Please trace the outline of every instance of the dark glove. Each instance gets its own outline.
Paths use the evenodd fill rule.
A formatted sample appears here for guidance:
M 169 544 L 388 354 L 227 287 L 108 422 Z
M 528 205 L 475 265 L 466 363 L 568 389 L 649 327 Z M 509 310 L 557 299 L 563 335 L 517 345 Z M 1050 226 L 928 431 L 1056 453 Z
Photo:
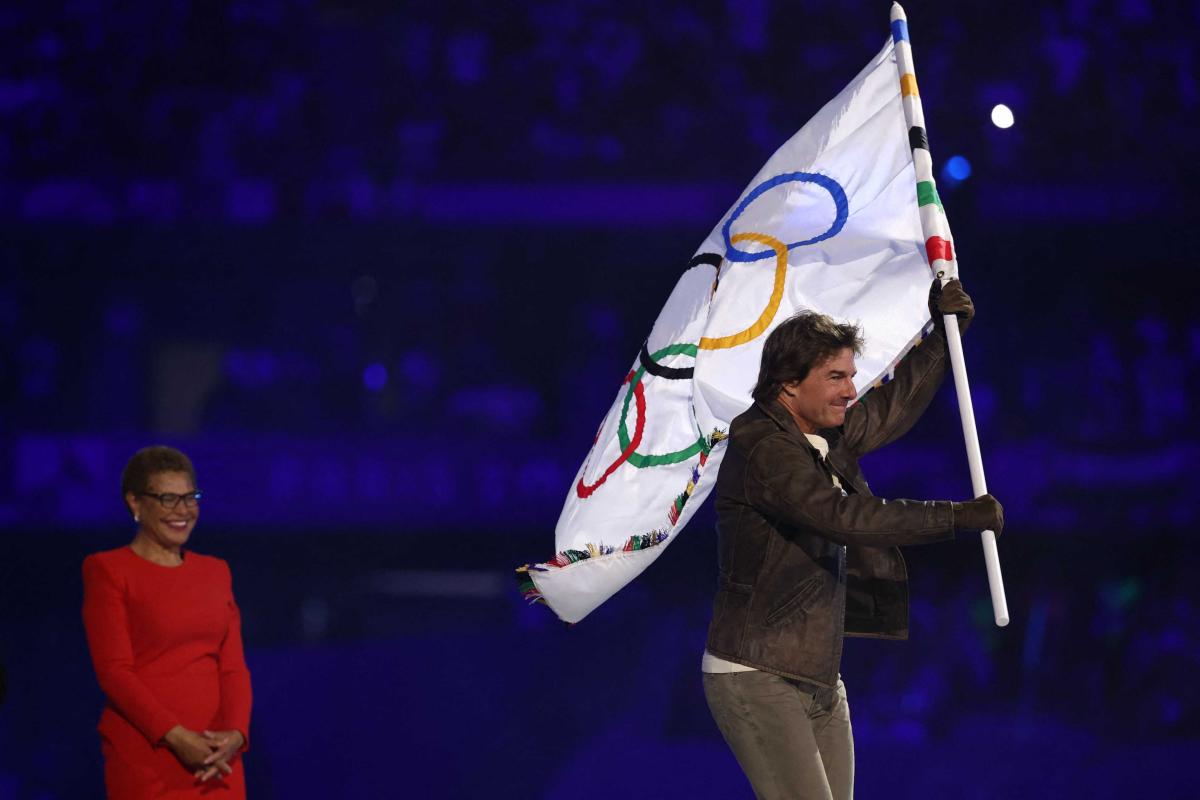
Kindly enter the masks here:
M 960 333 L 965 332 L 975 314 L 973 303 L 969 295 L 965 293 L 959 280 L 954 278 L 943 286 L 940 279 L 935 279 L 931 287 L 929 297 L 929 304 L 930 312 L 935 324 L 940 329 L 943 325 L 943 314 L 955 314 L 958 319 Z
M 992 530 L 998 538 L 1002 531 L 1004 522 L 1003 507 L 991 494 L 986 494 L 978 498 L 970 501 L 953 503 L 953 525 L 956 531 L 973 531 Z

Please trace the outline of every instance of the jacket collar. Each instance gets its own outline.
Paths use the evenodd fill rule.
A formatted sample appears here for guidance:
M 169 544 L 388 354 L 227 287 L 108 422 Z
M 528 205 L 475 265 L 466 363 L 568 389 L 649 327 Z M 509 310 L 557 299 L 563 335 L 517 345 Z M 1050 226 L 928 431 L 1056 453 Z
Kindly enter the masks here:
M 816 449 L 799 428 L 791 414 L 777 398 L 767 402 L 755 401 L 754 405 L 770 418 L 783 430 L 789 433 L 806 447 L 816 452 Z M 841 437 L 842 433 L 840 428 L 828 428 L 820 430 L 816 433 L 826 439 L 831 451 Z

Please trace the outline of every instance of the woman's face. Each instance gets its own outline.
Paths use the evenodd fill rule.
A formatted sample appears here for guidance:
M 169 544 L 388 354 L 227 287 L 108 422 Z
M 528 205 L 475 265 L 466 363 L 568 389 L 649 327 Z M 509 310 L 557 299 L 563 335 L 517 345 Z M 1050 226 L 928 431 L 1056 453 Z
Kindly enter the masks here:
M 187 472 L 157 472 L 150 476 L 145 492 L 137 495 L 128 494 L 127 499 L 138 521 L 139 529 L 157 543 L 168 549 L 178 549 L 186 543 L 198 519 L 199 505 L 191 493 L 195 492 L 196 488 Z M 166 507 L 155 495 L 173 495 L 178 496 L 167 500 L 178 500 L 172 508 Z

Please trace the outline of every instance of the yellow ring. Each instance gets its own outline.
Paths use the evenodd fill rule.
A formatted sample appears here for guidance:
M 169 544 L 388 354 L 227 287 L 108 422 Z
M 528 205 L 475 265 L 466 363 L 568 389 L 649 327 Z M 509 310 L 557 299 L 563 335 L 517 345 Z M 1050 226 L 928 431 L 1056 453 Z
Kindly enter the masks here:
M 730 241 L 735 244 L 744 241 L 754 241 L 772 248 L 776 255 L 776 267 L 773 291 L 766 307 L 756 322 L 748 328 L 738 333 L 718 338 L 701 338 L 698 347 L 702 350 L 713 350 L 731 348 L 749 342 L 763 333 L 770 324 L 777 312 L 783 296 L 787 269 L 787 248 L 784 243 L 766 234 L 748 232 L 734 235 Z

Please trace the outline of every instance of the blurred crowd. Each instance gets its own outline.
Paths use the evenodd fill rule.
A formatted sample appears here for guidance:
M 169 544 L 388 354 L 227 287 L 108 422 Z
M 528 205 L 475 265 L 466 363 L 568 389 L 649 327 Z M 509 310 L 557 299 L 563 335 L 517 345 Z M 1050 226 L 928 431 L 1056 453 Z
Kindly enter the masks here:
M 56 248 L 8 245 L 8 259 L 39 268 L 0 279 L 0 364 L 10 377 L 0 395 L 5 425 L 30 431 L 151 430 L 180 434 L 249 430 L 288 432 L 441 430 L 500 438 L 590 440 L 680 271 L 689 233 L 672 232 L 628 262 L 608 256 L 622 244 L 609 234 L 574 234 L 546 244 L 550 254 L 514 252 L 498 239 L 470 240 L 442 255 L 410 255 L 438 268 L 409 273 L 399 264 L 367 265 L 391 246 L 360 231 L 322 235 L 330 252 L 358 249 L 371 257 L 342 272 L 339 259 L 302 275 L 291 270 L 311 244 L 303 235 L 244 244 L 233 233 L 220 235 L 221 246 L 153 242 L 106 257 L 114 262 L 99 291 L 84 277 L 73 292 L 59 291 L 75 263 L 97 248 L 93 237 L 56 234 Z M 1106 452 L 1121 448 L 1142 452 L 1195 441 L 1199 430 L 1186 400 L 1200 389 L 1200 328 L 1185 299 L 1130 307 L 1114 318 L 1104 308 L 1120 301 L 1121 272 L 1072 288 L 1072 307 L 1044 315 L 983 256 L 964 267 L 966 282 L 982 312 L 967 341 L 976 411 L 985 442 L 1003 444 L 1036 440 Z M 156 272 L 154 262 L 184 258 L 183 250 L 200 253 L 195 269 Z M 556 269 L 553 252 L 568 241 L 576 254 L 569 268 Z M 527 257 L 540 264 L 538 277 L 519 275 L 530 268 Z M 429 236 L 433 249 L 447 239 Z
M 65 5 L 18 3 L 0 12 L 0 218 L 105 222 L 132 220 L 396 219 L 409 212 L 414 183 L 612 179 L 746 179 L 764 158 L 860 70 L 887 37 L 886 6 L 859 0 L 833 4 L 754 0 L 625 4 L 529 2 L 505 10 L 474 0 L 412 5 L 228 0 L 206 5 L 179 0 L 121 6 L 83 0 Z M 1200 112 L 1199 64 L 1193 36 L 1200 14 L 1196 3 L 1137 0 L 1065 0 L 1032 8 L 970 2 L 937 8 L 913 1 L 908 11 L 934 155 L 968 154 L 981 174 L 1037 176 L 1040 181 L 1097 181 L 1118 171 L 1125 179 L 1181 179 L 1195 170 L 1189 142 Z M 1002 132 L 986 121 L 994 103 L 1008 104 L 1018 125 Z
M 1122 563 L 1110 554 L 1096 551 L 1096 540 L 1080 537 L 1058 544 L 1030 544 L 1028 551 L 1005 548 L 1009 607 L 1021 615 L 1014 629 L 996 628 L 981 565 L 958 575 L 921 565 L 922 555 L 910 552 L 918 582 L 912 599 L 912 641 L 906 649 L 860 645 L 858 689 L 872 697 L 861 704 L 871 709 L 888 733 L 922 741 L 939 738 L 956 708 L 994 709 L 1011 724 L 1040 730 L 1054 717 L 1118 739 L 1153 743 L 1200 734 L 1200 696 L 1189 677 L 1200 664 L 1200 629 L 1196 622 L 1197 605 L 1185 574 L 1193 560 L 1168 538 L 1154 538 L 1154 547 L 1165 549 L 1154 561 L 1133 557 Z M 1115 697 L 1136 693 L 1138 713 L 1125 718 L 1095 700 Z M 953 648 L 936 654 L 915 654 L 907 650 L 931 640 L 956 643 Z M 1065 578 L 1064 568 L 1079 577 Z

